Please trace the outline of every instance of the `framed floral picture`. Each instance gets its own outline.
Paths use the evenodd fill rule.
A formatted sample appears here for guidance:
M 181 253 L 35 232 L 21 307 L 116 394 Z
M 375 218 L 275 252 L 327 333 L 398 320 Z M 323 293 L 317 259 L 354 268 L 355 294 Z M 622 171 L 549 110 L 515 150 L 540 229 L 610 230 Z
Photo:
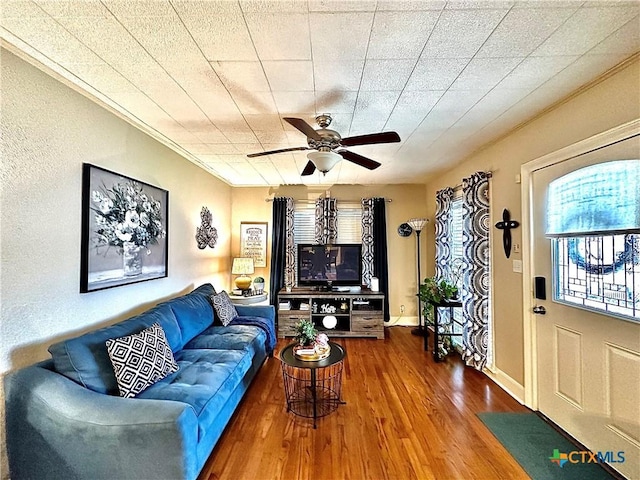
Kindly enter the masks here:
M 83 164 L 81 263 L 80 293 L 85 293 L 118 286 L 166 277 L 168 272 L 168 191 L 111 171 L 89 164 Z
M 266 267 L 267 251 L 267 222 L 241 222 L 240 238 L 241 248 L 241 257 L 247 257 L 254 258 L 254 267 Z

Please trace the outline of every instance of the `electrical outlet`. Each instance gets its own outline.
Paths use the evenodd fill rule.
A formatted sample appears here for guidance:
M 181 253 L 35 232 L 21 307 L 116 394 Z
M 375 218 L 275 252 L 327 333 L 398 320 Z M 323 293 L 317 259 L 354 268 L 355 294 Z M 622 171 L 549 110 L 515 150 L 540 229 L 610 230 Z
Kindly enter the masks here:
M 403 313 L 405 312 L 405 305 L 400 305 L 400 312 Z

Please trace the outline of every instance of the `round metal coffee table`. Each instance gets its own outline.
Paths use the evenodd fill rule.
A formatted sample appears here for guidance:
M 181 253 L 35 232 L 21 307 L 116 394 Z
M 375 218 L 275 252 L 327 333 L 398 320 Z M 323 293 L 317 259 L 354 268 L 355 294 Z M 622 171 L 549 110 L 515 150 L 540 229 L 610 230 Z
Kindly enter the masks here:
M 318 417 L 325 416 L 337 409 L 340 404 L 347 403 L 340 400 L 343 364 L 346 353 L 343 347 L 330 341 L 331 350 L 329 356 L 324 359 L 316 361 L 307 361 L 297 358 L 293 352 L 294 343 L 288 345 L 280 352 L 280 357 L 283 376 L 287 409 L 297 415 L 314 419 L 313 427 L 316 428 L 316 421 Z

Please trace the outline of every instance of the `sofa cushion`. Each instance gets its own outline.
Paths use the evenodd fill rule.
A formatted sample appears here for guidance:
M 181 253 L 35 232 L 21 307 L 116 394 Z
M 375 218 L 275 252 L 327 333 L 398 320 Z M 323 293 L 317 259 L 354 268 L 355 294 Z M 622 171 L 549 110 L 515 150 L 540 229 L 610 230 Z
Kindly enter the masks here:
M 186 349 L 177 353 L 175 357 L 180 370 L 148 388 L 139 394 L 137 398 L 168 400 L 183 402 L 192 406 L 198 419 L 199 438 L 202 438 L 211 425 L 216 421 L 218 413 L 242 380 L 252 363 L 252 356 L 245 350 L 222 350 Z
M 238 316 L 236 309 L 226 291 L 223 291 L 218 294 L 211 295 L 210 297 L 216 314 L 224 326 L 227 326 L 232 320 Z
M 252 355 L 265 350 L 266 336 L 265 332 L 258 327 L 246 325 L 236 325 L 222 326 L 216 325 L 210 327 L 189 342 L 183 347 L 186 349 L 216 349 L 239 350 L 249 350 Z
M 139 333 L 105 341 L 107 350 L 114 369 L 120 396 L 128 398 L 134 397 L 146 388 L 178 370 L 174 357 L 163 330 L 157 322 L 150 327 L 145 329 Z
M 181 348 L 189 341 L 208 327 L 213 324 L 213 308 L 207 296 L 214 294 L 216 292 L 210 284 L 205 284 L 186 295 L 168 301 L 162 304 L 167 305 L 172 309 L 181 332 L 182 340 Z
M 83 335 L 51 345 L 48 350 L 51 354 L 57 372 L 94 391 L 105 394 L 118 395 L 118 388 L 112 365 L 106 347 L 107 340 L 137 333 L 157 322 L 163 329 L 170 347 L 174 352 L 182 348 L 183 344 L 181 331 L 171 308 L 166 304 L 161 304 L 144 313 L 113 325 L 93 331 Z

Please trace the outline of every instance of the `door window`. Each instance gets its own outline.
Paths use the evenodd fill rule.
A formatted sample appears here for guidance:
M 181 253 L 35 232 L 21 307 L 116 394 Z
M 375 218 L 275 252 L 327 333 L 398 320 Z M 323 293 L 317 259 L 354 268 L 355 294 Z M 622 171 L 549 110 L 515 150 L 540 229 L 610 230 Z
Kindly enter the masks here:
M 596 310 L 617 316 L 640 321 L 640 235 L 636 234 L 618 235 L 584 236 L 561 237 L 553 240 L 554 299 L 560 302 Z
M 553 297 L 556 301 L 593 310 L 628 319 L 640 321 L 640 233 L 640 160 L 614 160 L 584 167 L 558 178 L 550 183 L 547 199 L 547 236 L 552 238 Z

